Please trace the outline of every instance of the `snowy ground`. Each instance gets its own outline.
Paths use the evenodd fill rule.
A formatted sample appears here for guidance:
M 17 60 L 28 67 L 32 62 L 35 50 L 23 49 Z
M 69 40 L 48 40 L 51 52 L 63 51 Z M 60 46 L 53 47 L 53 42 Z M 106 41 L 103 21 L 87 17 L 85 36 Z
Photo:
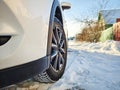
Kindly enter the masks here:
M 107 41 L 103 43 L 85 43 L 75 42 L 71 41 L 73 42 L 69 42 L 68 59 L 67 66 L 64 74 L 62 78 L 57 82 L 52 85 L 53 84 L 41 84 L 37 82 L 33 81 L 30 80 L 30 81 L 23 82 L 20 84 L 16 86 L 11 87 L 11 89 L 10 90 L 120 90 L 120 42 L 111 41 Z M 8 90 L 10 89 L 6 89 Z
M 50 87 L 49 86 L 48 90 L 120 90 L 120 42 L 110 41 L 108 41 L 104 43 L 89 43 L 71 42 L 69 43 L 70 47 L 69 47 L 67 67 L 65 73 L 61 79 Z

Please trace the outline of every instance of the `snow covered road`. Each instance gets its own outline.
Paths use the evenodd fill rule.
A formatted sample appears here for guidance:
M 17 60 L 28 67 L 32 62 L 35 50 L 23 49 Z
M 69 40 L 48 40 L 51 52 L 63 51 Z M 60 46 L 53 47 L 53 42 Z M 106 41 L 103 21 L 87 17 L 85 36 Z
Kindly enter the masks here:
M 69 42 L 68 56 L 68 60 L 66 69 L 64 74 L 62 78 L 57 82 L 52 85 L 53 84 L 41 84 L 37 82 L 33 81 L 22 83 L 21 82 L 22 86 L 20 85 L 17 86 L 17 89 L 9 89 L 12 90 L 120 90 L 120 42 L 111 41 L 107 41 L 103 43 L 89 43 L 73 42 Z
M 65 73 L 61 79 L 49 88 L 49 90 L 120 90 L 120 43 L 118 42 L 112 41 L 108 41 L 104 43 L 70 43 L 70 48 L 68 51 L 68 60 L 67 67 Z

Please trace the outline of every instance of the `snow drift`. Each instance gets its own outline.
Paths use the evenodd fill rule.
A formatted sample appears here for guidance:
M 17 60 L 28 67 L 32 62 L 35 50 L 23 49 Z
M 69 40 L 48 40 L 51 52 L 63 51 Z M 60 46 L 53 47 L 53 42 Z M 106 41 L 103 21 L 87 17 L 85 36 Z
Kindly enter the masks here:
M 91 43 L 81 42 L 69 42 L 69 44 L 70 48 L 78 50 L 83 50 L 91 52 L 97 52 L 107 54 L 116 55 L 120 56 L 120 42 L 114 41 L 105 41 L 107 42 L 102 43 L 104 42 L 95 43 Z

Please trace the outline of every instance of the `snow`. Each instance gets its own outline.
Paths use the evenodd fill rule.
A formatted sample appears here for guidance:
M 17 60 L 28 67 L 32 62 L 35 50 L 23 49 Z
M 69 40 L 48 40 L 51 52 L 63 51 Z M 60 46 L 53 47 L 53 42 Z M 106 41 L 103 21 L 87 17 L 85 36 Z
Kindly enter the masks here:
M 64 74 L 62 78 L 57 82 L 50 87 L 49 88 L 48 90 L 120 90 L 120 42 L 112 41 L 107 41 L 103 43 L 99 42 L 100 43 L 89 43 L 83 42 L 85 43 L 77 42 L 69 42 L 68 59 L 67 66 Z
M 105 41 L 107 42 L 102 43 L 104 42 L 94 43 L 90 43 L 82 42 L 84 43 L 76 42 L 71 42 L 69 43 L 70 47 L 70 48 L 78 50 L 83 50 L 91 52 L 97 52 L 107 54 L 116 55 L 120 56 L 120 42 L 114 41 Z

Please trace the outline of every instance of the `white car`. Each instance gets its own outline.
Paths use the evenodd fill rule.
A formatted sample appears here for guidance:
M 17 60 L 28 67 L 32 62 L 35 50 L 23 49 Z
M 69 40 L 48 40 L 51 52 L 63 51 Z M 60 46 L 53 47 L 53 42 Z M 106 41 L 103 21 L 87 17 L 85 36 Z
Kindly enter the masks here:
M 63 18 L 62 11 L 64 11 L 64 9 L 68 9 L 70 8 L 70 4 L 65 2 L 61 4 L 58 0 L 0 0 L 0 88 L 6 87 L 6 86 L 18 83 L 24 80 L 34 77 L 35 80 L 42 82 L 54 82 L 58 80 L 63 74 L 65 69 L 67 57 L 67 43 L 65 30 L 65 26 Z

